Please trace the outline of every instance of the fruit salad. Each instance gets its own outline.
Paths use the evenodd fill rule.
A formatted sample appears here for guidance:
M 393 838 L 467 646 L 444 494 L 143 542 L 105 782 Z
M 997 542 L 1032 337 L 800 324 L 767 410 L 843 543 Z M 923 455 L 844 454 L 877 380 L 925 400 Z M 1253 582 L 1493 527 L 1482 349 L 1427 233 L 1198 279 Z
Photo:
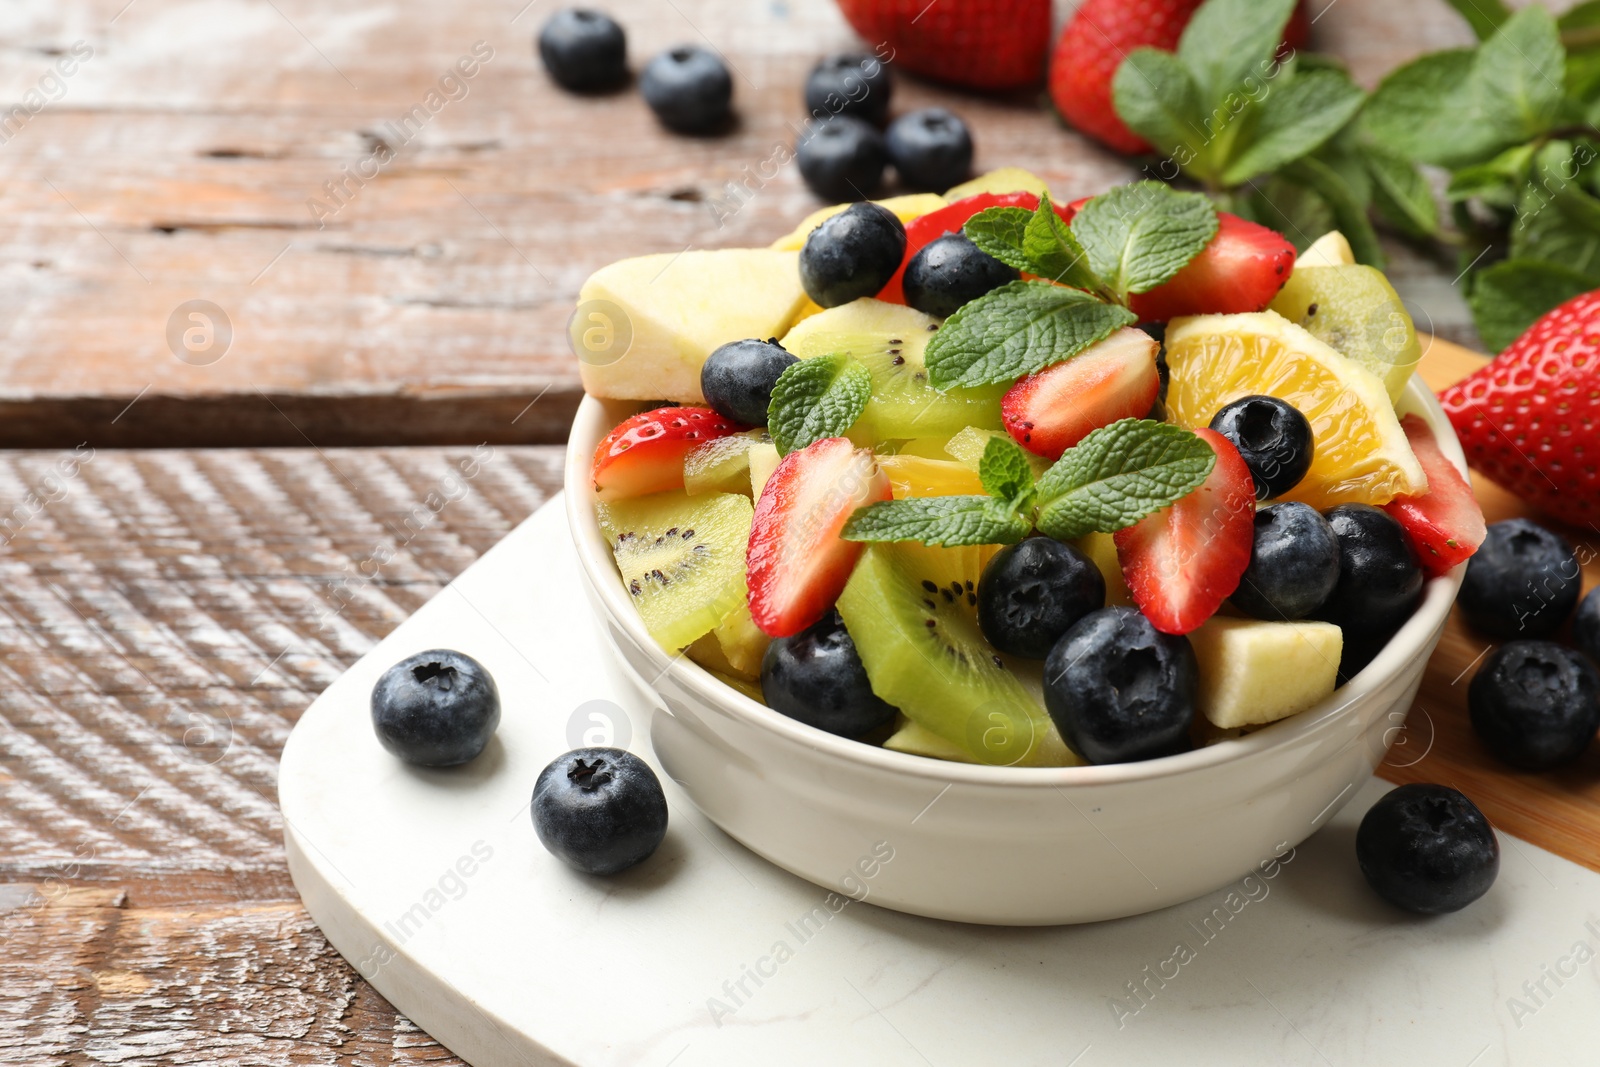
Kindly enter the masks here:
M 572 334 L 587 392 L 605 400 L 642 402 L 600 442 L 593 459 L 594 508 L 630 600 L 655 640 L 771 710 L 822 731 L 924 757 L 999 765 L 1058 766 L 1151 759 L 1234 738 L 1314 707 L 1371 662 L 1419 604 L 1425 582 L 1463 563 L 1486 535 L 1470 489 L 1402 395 L 1421 353 L 1413 326 L 1393 288 L 1332 232 L 1299 254 L 1280 234 L 1216 209 L 1205 196 L 1146 181 L 1060 205 L 1036 176 L 1009 167 L 949 191 L 826 208 L 770 246 L 625 259 L 592 275 L 579 298 L 621 314 L 630 342 L 621 357 L 577 314 Z

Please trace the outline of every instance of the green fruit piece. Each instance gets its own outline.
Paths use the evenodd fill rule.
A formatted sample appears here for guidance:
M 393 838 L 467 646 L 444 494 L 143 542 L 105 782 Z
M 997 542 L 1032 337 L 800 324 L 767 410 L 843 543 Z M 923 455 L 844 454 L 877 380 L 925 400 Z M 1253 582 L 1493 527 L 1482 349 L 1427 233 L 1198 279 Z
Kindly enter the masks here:
M 757 627 L 753 620 L 746 597 L 718 624 L 713 633 L 732 672 L 753 679 L 759 678 L 763 658 L 771 639 Z
M 976 548 L 941 549 L 907 542 L 869 544 L 836 605 L 858 650 L 874 691 L 919 725 L 966 753 L 973 761 L 996 765 L 1049 765 L 1052 724 L 1041 705 L 1006 662 L 983 638 L 974 607 L 980 555 Z
M 1385 384 L 1391 401 L 1398 400 L 1422 354 L 1412 319 L 1391 284 L 1380 270 L 1363 265 L 1297 267 L 1269 308 L 1378 376 Z
M 909 754 L 955 762 L 973 763 L 977 762 L 960 747 L 948 741 L 912 720 L 902 716 L 896 731 L 884 742 L 884 748 Z
M 749 453 L 748 463 L 752 497 L 758 500 L 767 481 L 781 462 L 781 458 L 774 443 L 767 442 L 753 446 Z
M 940 321 L 905 306 L 863 298 L 802 320 L 782 340 L 783 347 L 801 359 L 839 352 L 847 353 L 868 370 L 871 377 L 871 398 L 853 429 L 870 435 L 874 441 L 949 436 L 966 427 L 1001 428 L 999 401 L 1006 391 L 1004 386 L 938 391 L 929 382 L 923 354 Z
M 745 559 L 753 512 L 750 498 L 736 494 L 714 494 L 693 498 L 675 490 L 642 497 L 596 504 L 600 526 L 611 545 L 623 583 L 652 637 L 666 650 L 674 653 L 715 629 L 745 598 Z
M 771 440 L 764 429 L 754 429 L 743 433 L 717 438 L 696 447 L 684 456 L 684 489 L 691 496 L 712 492 L 740 493 L 749 494 L 751 490 L 750 455 L 752 447 Z
M 989 441 L 996 438 L 1011 441 L 1009 435 L 1001 431 L 968 426 L 953 436 L 944 444 L 944 453 L 974 472 L 980 471 L 981 460 Z M 1052 463 L 1045 457 L 1025 452 L 1026 457 L 1036 477 L 1042 476 Z

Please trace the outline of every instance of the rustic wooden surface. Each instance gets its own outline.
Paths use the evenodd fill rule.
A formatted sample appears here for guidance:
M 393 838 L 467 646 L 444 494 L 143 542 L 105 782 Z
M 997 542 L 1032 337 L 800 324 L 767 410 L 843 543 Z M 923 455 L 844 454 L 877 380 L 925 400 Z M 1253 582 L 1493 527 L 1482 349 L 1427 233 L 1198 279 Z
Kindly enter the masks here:
M 363 444 L 561 441 L 580 391 L 563 331 L 577 288 L 592 270 L 624 255 L 767 243 L 817 205 L 790 164 L 732 213 L 725 189 L 793 143 L 803 73 L 820 54 L 855 42 L 827 0 L 613 0 L 608 5 L 628 27 L 635 62 L 677 42 L 712 42 L 734 65 L 740 127 L 725 139 L 683 139 L 662 134 L 634 92 L 581 100 L 555 91 L 533 59 L 530 37 L 554 4 L 525 0 L 461 0 L 452 4 L 233 0 L 13 0 L 0 13 L 0 101 L 23 99 L 75 47 L 93 50 L 49 103 L 0 145 L 0 446 L 122 446 Z M 896 108 L 946 104 L 966 116 L 976 130 L 979 168 L 1018 163 L 1038 171 L 1066 199 L 1095 192 L 1134 174 L 1129 164 L 1066 130 L 1031 96 L 987 102 L 902 78 Z M 1341 55 L 1365 85 L 1420 51 L 1471 40 L 1442 0 L 1317 0 L 1316 47 Z M 1394 277 L 1426 327 L 1460 341 L 1471 337 L 1453 273 L 1394 244 Z M 187 300 L 209 300 L 225 312 L 234 334 L 225 354 L 201 367 L 178 360 L 167 343 L 168 319 Z M 494 55 L 406 144 L 392 128 L 480 40 Z M 307 203 L 360 164 L 383 142 L 396 154 L 332 216 L 315 217 Z

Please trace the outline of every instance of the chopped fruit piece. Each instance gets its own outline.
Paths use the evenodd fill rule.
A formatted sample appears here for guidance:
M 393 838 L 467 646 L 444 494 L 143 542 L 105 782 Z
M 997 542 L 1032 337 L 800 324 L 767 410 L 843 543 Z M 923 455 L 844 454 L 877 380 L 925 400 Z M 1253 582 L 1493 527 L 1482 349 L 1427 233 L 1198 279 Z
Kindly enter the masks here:
M 910 719 L 902 717 L 897 730 L 884 743 L 884 748 L 909 754 L 953 762 L 972 763 L 978 762 L 962 748 Z
M 874 202 L 894 213 L 903 223 L 947 206 L 945 197 L 932 193 L 917 193 L 882 199 Z M 804 246 L 806 239 L 814 229 L 827 219 L 847 209 L 851 203 L 841 203 L 820 209 L 809 216 L 791 232 L 771 245 L 772 249 L 798 251 Z
M 1041 81 L 1051 28 L 1052 10 L 1050 0 L 948 0 L 932 8 L 900 0 L 839 0 L 839 9 L 861 37 L 890 50 L 895 68 L 936 80 L 982 91 L 1000 91 L 1030 87 Z
M 1383 272 L 1367 265 L 1350 265 L 1330 267 L 1298 267 L 1271 304 L 1270 308 L 1383 379 L 1391 400 L 1398 400 L 1422 355 L 1412 318 Z
M 1072 542 L 1093 562 L 1100 571 L 1105 582 L 1107 606 L 1132 606 L 1134 602 L 1125 580 L 1118 557 L 1114 535 L 1096 532 L 1087 535 Z
M 1416 415 L 1407 415 L 1400 421 L 1413 450 L 1427 477 L 1428 489 L 1423 495 L 1397 497 L 1382 507 L 1404 527 L 1427 576 L 1432 577 L 1443 575 L 1473 555 L 1486 536 L 1485 520 L 1468 482 L 1444 455 L 1427 423 Z
M 815 623 L 834 602 L 847 581 L 864 546 L 839 537 L 842 527 L 856 508 L 891 498 L 889 482 L 869 451 L 856 449 L 844 438 L 826 438 L 785 457 L 764 486 L 755 509 L 747 556 L 750 610 L 757 626 L 771 637 L 787 637 Z
M 1340 627 L 1324 622 L 1290 622 L 1214 617 L 1188 635 L 1199 665 L 1198 709 L 1214 726 L 1225 729 L 1273 722 L 1308 709 L 1334 692 L 1343 643 Z
M 1220 433 L 1238 448 L 1252 474 L 1258 499 L 1264 500 L 1279 496 L 1293 488 L 1309 470 L 1314 451 L 1311 427 L 1305 416 L 1292 405 L 1276 397 L 1253 395 L 1232 402 L 1221 409 L 1210 423 L 1210 428 Z
M 613 551 L 622 580 L 652 637 L 668 652 L 676 652 L 717 627 L 738 605 L 744 591 L 743 567 L 745 546 L 749 539 L 752 510 L 750 500 L 739 494 L 720 494 L 691 498 L 679 491 L 596 505 L 599 524 Z
M 714 630 L 713 635 L 732 673 L 755 679 L 759 677 L 762 659 L 771 640 L 755 625 L 749 609 L 746 595 Z
M 1160 345 L 1144 331 L 1124 328 L 1072 358 L 1025 377 L 1012 386 L 1001 401 L 1002 421 L 1007 432 L 1027 450 L 1054 460 L 1092 431 L 1126 418 L 1143 418 L 1152 408 L 1160 391 L 1160 379 L 1156 359 Z
M 879 465 L 889 479 L 894 498 L 924 497 L 985 494 L 977 473 L 952 460 L 936 460 L 913 455 L 902 454 L 879 458 Z
M 683 487 L 690 496 L 711 492 L 733 492 L 751 494 L 751 486 L 749 461 L 752 449 L 763 443 L 770 443 L 770 438 L 764 430 L 757 429 L 712 440 L 696 446 L 685 455 L 683 463 Z
M 1207 620 L 1235 590 L 1250 560 L 1253 541 L 1254 490 L 1250 472 L 1234 446 L 1213 430 L 1201 429 L 1194 431 L 1218 454 L 1215 468 L 1199 489 L 1114 535 L 1123 574 L 1136 604 L 1161 632 L 1185 635 Z
M 778 452 L 776 446 L 769 441 L 752 447 L 748 455 L 751 495 L 753 499 L 759 499 L 766 483 L 781 461 L 781 457 Z
M 919 217 L 906 225 L 906 251 L 899 269 L 878 295 L 878 299 L 895 303 L 904 303 L 903 274 L 911 259 L 925 246 L 947 233 L 959 233 L 970 218 L 987 208 L 1011 206 L 1037 210 L 1040 197 L 1034 192 L 1017 191 L 1002 194 L 982 193 L 951 202 L 944 208 Z M 1055 209 L 1064 220 L 1069 218 L 1068 210 L 1058 204 Z
M 1222 406 L 1253 393 L 1274 396 L 1296 407 L 1311 423 L 1315 452 L 1309 473 L 1285 496 L 1322 509 L 1345 502 L 1382 504 L 1401 494 L 1415 495 L 1427 489 L 1426 475 L 1410 447 L 1382 383 L 1363 368 L 1276 313 L 1205 316 L 1170 323 L 1165 339 L 1170 376 L 1166 405 L 1169 420 L 1187 427 L 1206 426 Z
M 1038 197 L 1048 192 L 1048 187 L 1042 179 L 1028 171 L 1015 167 L 1003 167 L 976 177 L 946 191 L 944 197 L 947 202 L 953 202 L 981 194 L 1003 194 L 1017 192 L 1026 192 Z
M 593 485 L 601 501 L 646 495 L 684 486 L 685 458 L 701 444 L 740 432 L 742 428 L 708 408 L 670 406 L 636 414 L 618 425 L 603 439 L 596 451 L 592 471 Z
M 817 728 L 843 737 L 858 738 L 888 724 L 899 712 L 874 693 L 854 643 L 837 611 L 829 611 L 816 623 L 797 634 L 772 641 L 761 664 L 761 684 L 766 704 L 777 712 Z
M 1219 231 L 1205 249 L 1171 279 L 1148 292 L 1130 296 L 1130 307 L 1143 321 L 1166 322 L 1181 316 L 1256 312 L 1266 308 L 1290 277 L 1295 257 L 1294 246 L 1279 233 L 1226 212 L 1218 212 Z
M 684 650 L 684 655 L 692 661 L 707 669 L 721 675 L 734 676 L 740 675 L 732 667 L 714 633 L 709 633 L 699 638 Z
M 732 338 L 782 336 L 806 298 L 798 277 L 796 253 L 757 248 L 658 254 L 619 261 L 597 271 L 583 285 L 569 333 L 573 350 L 579 354 L 579 371 L 586 393 L 601 398 L 702 402 L 699 371 L 709 353 Z
M 758 682 L 741 676 L 707 668 L 711 674 L 724 684 L 760 704 L 766 703 Z
M 944 445 L 944 452 L 975 473 L 979 471 L 982 456 L 990 440 L 996 438 L 1004 439 L 1008 436 L 1002 431 L 969 426 L 952 436 Z M 1049 467 L 1051 460 L 1028 452 L 1027 458 L 1035 477 L 1041 476 Z
M 1327 233 L 1312 243 L 1306 250 L 1297 257 L 1295 264 L 1295 271 L 1308 267 L 1327 267 L 1353 265 L 1357 262 L 1349 242 L 1341 232 L 1335 230 Z
M 973 142 L 966 124 L 955 114 L 943 108 L 929 107 L 898 116 L 886 132 L 886 142 L 891 162 L 902 181 L 911 187 L 930 189 L 948 187 L 970 175 L 973 153 Z
M 950 435 L 968 426 L 999 428 L 998 402 L 1004 387 L 939 390 L 929 384 L 923 354 L 939 322 L 906 306 L 875 300 L 860 300 L 806 319 L 781 340 L 787 350 L 802 359 L 844 352 L 867 369 L 872 379 L 870 400 L 853 428 L 874 441 L 895 440 Z

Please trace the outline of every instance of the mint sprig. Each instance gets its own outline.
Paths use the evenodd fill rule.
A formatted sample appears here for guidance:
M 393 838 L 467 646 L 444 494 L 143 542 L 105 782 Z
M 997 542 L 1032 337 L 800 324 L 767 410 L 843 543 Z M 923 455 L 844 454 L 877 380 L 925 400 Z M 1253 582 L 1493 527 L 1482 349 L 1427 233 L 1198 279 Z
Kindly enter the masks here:
M 847 354 L 834 353 L 801 360 L 783 371 L 774 386 L 768 410 L 768 431 L 781 455 L 806 447 L 816 441 L 845 434 L 860 416 L 870 399 L 871 379 L 869 372 Z
M 1041 281 L 1019 281 L 1006 284 L 959 308 L 931 339 L 924 356 L 930 382 L 939 390 L 1009 383 L 1052 364 L 1071 358 L 1137 319 L 1127 308 L 1106 303 L 1086 292 Z
M 1204 195 L 1176 191 L 1158 182 L 1143 181 L 1117 187 L 1090 200 L 1074 217 L 1070 230 L 1087 258 L 1091 271 L 1119 301 L 1125 302 L 1129 295 L 1146 292 L 1172 277 L 1185 266 L 1215 237 L 1219 226 L 1216 209 Z
M 993 498 L 1008 505 L 1014 512 L 1025 513 L 1031 508 L 1036 495 L 1033 467 L 1021 448 L 1007 439 L 995 437 L 988 441 L 979 462 L 979 477 L 984 489 Z
M 1022 449 L 1008 438 L 993 437 L 987 443 L 979 464 L 980 480 L 988 496 L 970 495 L 916 498 L 879 502 L 857 510 L 844 527 L 843 538 L 858 541 L 917 541 L 936 546 L 1016 543 L 1032 530 L 1031 511 L 1036 495 L 1032 467 Z

